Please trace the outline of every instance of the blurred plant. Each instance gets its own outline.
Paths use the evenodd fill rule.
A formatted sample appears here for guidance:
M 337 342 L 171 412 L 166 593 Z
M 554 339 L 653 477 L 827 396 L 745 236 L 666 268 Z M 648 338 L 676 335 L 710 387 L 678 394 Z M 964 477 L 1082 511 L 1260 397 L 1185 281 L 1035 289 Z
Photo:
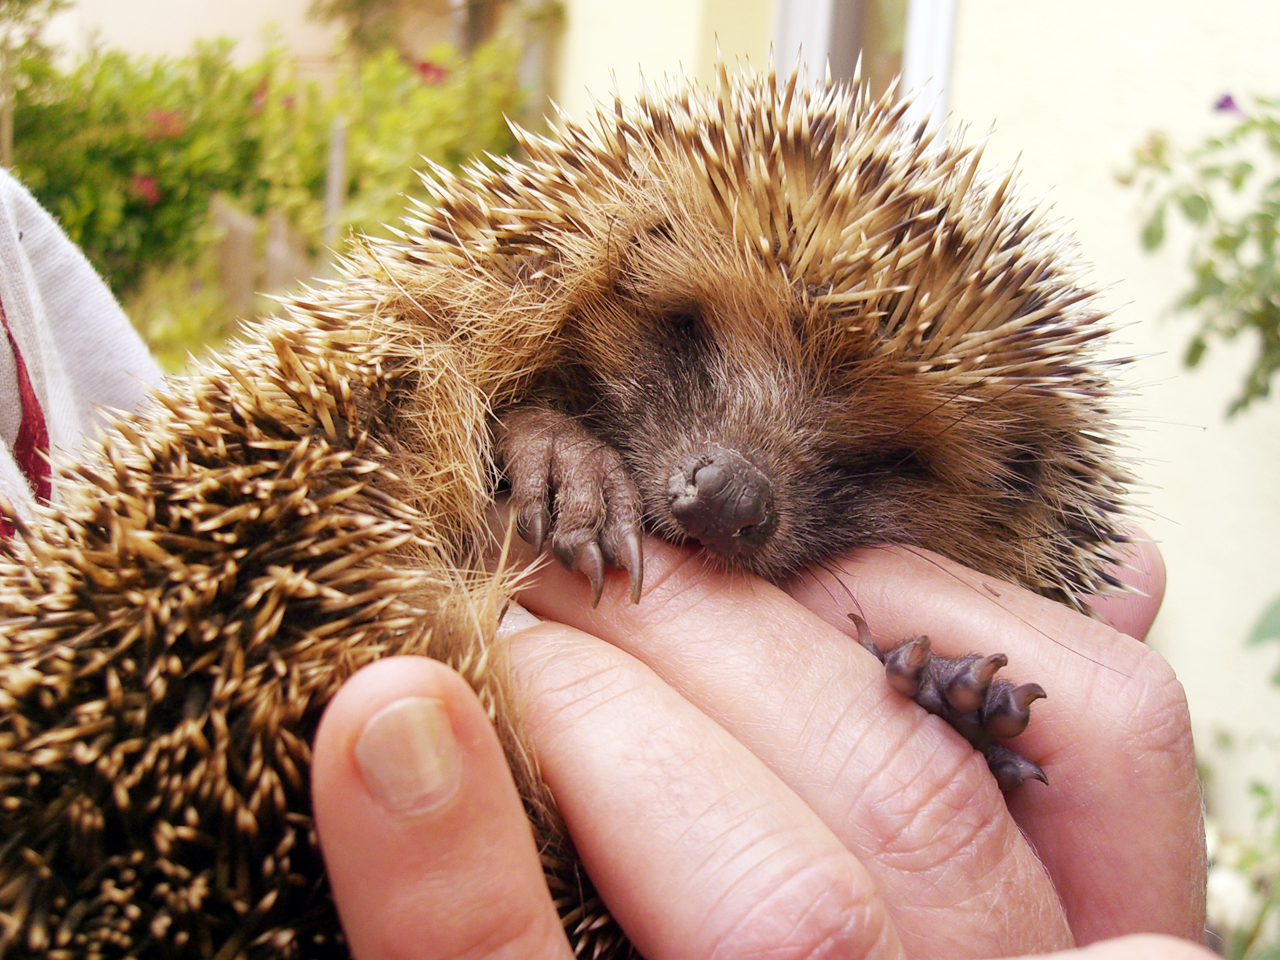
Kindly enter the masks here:
M 56 12 L 69 4 L 71 0 L 0 0 L 0 166 L 11 167 L 13 159 L 13 130 L 16 84 L 15 75 L 17 62 L 26 54 L 45 51 L 39 41 L 40 31 L 49 18 Z
M 166 266 L 148 270 L 134 293 L 122 301 L 126 312 L 160 364 L 167 371 L 181 371 L 191 354 L 199 354 L 203 348 L 223 342 L 235 332 L 238 318 L 228 302 L 219 274 L 219 262 L 214 248 L 210 246 L 201 251 L 192 262 L 179 261 Z
M 1277 237 L 1280 230 L 1280 100 L 1259 98 L 1245 111 L 1229 95 L 1219 100 L 1216 109 L 1237 119 L 1224 135 L 1209 138 L 1197 148 L 1185 151 L 1175 149 L 1164 134 L 1154 133 L 1136 150 L 1134 168 L 1119 177 L 1124 184 L 1141 183 L 1148 211 L 1141 235 L 1142 246 L 1150 252 L 1163 245 L 1170 212 L 1190 224 L 1194 237 L 1189 260 L 1193 281 L 1175 302 L 1175 309 L 1199 312 L 1203 321 L 1184 354 L 1185 363 L 1192 368 L 1200 362 L 1213 338 L 1233 339 L 1247 330 L 1257 335 L 1257 353 L 1239 396 L 1230 403 L 1229 416 L 1268 396 L 1272 380 L 1280 366 L 1280 265 L 1277 261 Z
M 404 213 L 407 196 L 427 199 L 415 172 L 424 156 L 455 170 L 469 157 L 509 153 L 515 144 L 503 117 L 519 112 L 518 49 L 503 39 L 483 45 L 465 60 L 446 47 L 433 51 L 430 75 L 383 50 L 338 75 L 327 97 L 314 82 L 303 82 L 279 49 L 246 68 L 232 65 L 229 43 L 204 44 L 182 59 L 147 59 L 99 49 L 69 72 L 59 70 L 47 52 L 30 53 L 19 65 L 24 81 L 16 112 L 16 173 L 55 216 L 126 303 L 139 327 L 167 330 L 165 343 L 154 341 L 159 352 L 175 357 L 200 345 L 199 329 L 215 339 L 234 324 L 209 287 L 218 280 L 207 251 L 219 238 L 208 226 L 211 198 L 220 193 L 253 218 L 282 213 L 313 261 L 321 255 L 327 238 L 339 243 L 352 232 L 377 233 Z M 339 182 L 326 209 L 331 140 L 340 129 L 344 145 Z M 185 284 L 203 292 L 160 309 L 161 293 L 177 299 Z
M 276 55 L 245 71 L 231 67 L 229 43 L 202 46 L 184 60 L 144 59 L 99 49 L 69 73 L 58 70 L 49 56 L 28 56 L 19 66 L 26 81 L 18 101 L 15 119 L 15 172 L 83 249 L 117 294 L 130 294 L 146 269 L 195 256 L 199 229 L 214 191 L 243 192 L 259 165 L 260 143 L 251 130 L 254 89 L 277 69 Z
M 438 51 L 439 72 L 428 80 L 389 51 L 370 57 L 355 71 L 340 76 L 334 96 L 322 97 L 316 84 L 301 82 L 278 49 L 247 69 L 232 66 L 228 43 L 199 46 L 191 56 L 178 60 L 136 58 L 117 52 L 97 51 L 70 73 L 59 72 L 47 57 L 28 58 L 21 66 L 29 80 L 17 112 L 16 172 L 121 294 L 131 294 L 147 268 L 179 260 L 190 262 L 202 244 L 201 228 L 214 192 L 233 194 L 254 215 L 281 210 L 317 253 L 324 233 L 327 159 L 334 118 L 342 115 L 348 134 L 342 228 L 371 231 L 403 210 L 402 194 L 424 195 L 413 171 L 423 155 L 454 169 L 473 154 L 508 152 L 515 145 L 502 117 L 519 107 L 514 51 L 495 41 L 464 62 L 446 48 Z
M 1269 642 L 1280 642 L 1280 596 L 1277 596 L 1256 622 L 1247 640 L 1247 644 L 1254 645 Z M 1275 686 L 1280 686 L 1280 665 L 1272 675 L 1270 680 Z
M 1256 781 L 1249 788 L 1258 806 L 1252 836 L 1246 838 L 1232 835 L 1220 829 L 1212 819 L 1207 820 L 1207 843 L 1210 860 L 1207 894 L 1209 928 L 1219 952 L 1231 960 L 1280 960 L 1280 789 Z M 1257 621 L 1247 641 L 1250 645 L 1280 640 L 1280 600 L 1279 596 Z M 1218 734 L 1218 748 L 1227 749 L 1234 747 L 1234 738 L 1224 731 Z M 1273 685 L 1280 687 L 1280 668 L 1269 678 Z
M 364 60 L 354 82 L 346 81 L 335 105 L 346 122 L 348 197 L 343 214 L 344 227 L 367 233 L 380 233 L 382 225 L 398 220 L 406 210 L 406 197 L 428 199 L 416 172 L 425 157 L 454 170 L 469 160 L 510 153 L 516 145 L 505 118 L 518 114 L 522 102 L 515 73 L 518 53 L 510 42 L 500 39 L 481 45 L 465 60 L 445 45 L 431 51 L 429 63 L 436 69 L 428 72 L 405 64 L 389 49 Z
M 1253 836 L 1249 838 L 1236 837 L 1219 829 L 1213 821 L 1208 822 L 1207 838 L 1210 863 L 1207 889 L 1208 924 L 1220 953 L 1231 960 L 1280 960 L 1280 797 L 1274 789 L 1255 783 L 1250 789 L 1258 805 Z

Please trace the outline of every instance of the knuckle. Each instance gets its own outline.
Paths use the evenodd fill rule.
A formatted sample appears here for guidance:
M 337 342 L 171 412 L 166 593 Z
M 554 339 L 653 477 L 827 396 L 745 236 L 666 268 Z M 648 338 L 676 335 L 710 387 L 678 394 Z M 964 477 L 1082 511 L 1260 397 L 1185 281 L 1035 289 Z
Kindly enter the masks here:
M 433 960 L 483 960 L 500 957 L 515 960 L 565 956 L 563 935 L 559 927 L 548 922 L 546 911 L 530 909 L 492 911 L 483 916 L 457 916 L 454 923 L 433 925 L 431 932 L 422 936 L 404 936 L 405 927 L 395 924 L 385 925 L 381 942 L 362 951 L 357 960 L 421 960 L 425 956 Z M 412 909 L 407 903 L 404 910 Z
M 851 959 L 881 957 L 889 952 L 886 948 L 894 939 L 888 916 L 863 885 L 848 858 L 830 856 L 802 865 L 776 883 L 770 891 L 754 902 L 718 936 L 709 955 L 718 958 L 770 957 L 774 960 L 824 960 L 838 957 Z
M 1142 658 L 1130 681 L 1124 685 L 1124 700 L 1116 712 L 1127 727 L 1124 739 L 1130 751 L 1139 756 L 1166 757 L 1170 755 L 1191 757 L 1191 721 L 1185 691 L 1169 664 L 1153 650 Z
M 934 717 L 924 717 L 898 754 L 885 759 L 886 768 L 874 794 L 862 802 L 870 811 L 871 836 L 876 838 L 875 854 L 901 873 L 933 877 L 939 884 L 955 870 L 971 869 L 974 864 L 998 863 L 1007 851 L 1009 821 L 1004 801 L 981 755 Z

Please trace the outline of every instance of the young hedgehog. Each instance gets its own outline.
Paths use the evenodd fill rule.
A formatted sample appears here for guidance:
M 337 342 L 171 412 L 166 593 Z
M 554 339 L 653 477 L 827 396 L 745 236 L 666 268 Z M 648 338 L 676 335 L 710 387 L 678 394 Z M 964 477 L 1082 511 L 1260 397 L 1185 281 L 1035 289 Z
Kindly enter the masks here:
M 474 685 L 499 729 L 546 850 L 549 881 L 579 956 L 625 956 L 630 948 L 592 893 L 517 736 L 493 636 L 516 577 L 485 573 L 494 495 L 509 485 L 520 534 L 587 576 L 599 596 L 606 566 L 624 567 L 641 598 L 641 526 L 678 541 L 694 539 L 729 566 L 776 580 L 861 544 L 900 543 L 928 549 L 1073 605 L 1111 584 L 1125 477 L 1113 460 L 1107 383 L 1091 345 L 1108 330 L 1057 241 L 977 170 L 978 152 L 932 140 L 890 99 L 760 76 L 721 79 L 711 92 L 684 84 L 549 139 L 519 133 L 527 159 L 428 179 L 438 203 L 415 211 L 396 241 L 360 245 L 336 283 L 298 298 L 223 355 L 164 385 L 148 410 L 118 419 L 96 453 L 63 470 L 61 505 L 24 524 L 0 566 L 0 957 L 336 958 L 346 955 L 309 814 L 308 749 L 324 704 L 357 668 L 380 657 L 414 652 L 447 661 Z M 1003 658 L 942 660 L 917 641 L 887 658 L 891 679 L 982 747 L 1004 786 L 1042 773 L 992 740 L 1018 734 L 1039 688 L 991 681 Z

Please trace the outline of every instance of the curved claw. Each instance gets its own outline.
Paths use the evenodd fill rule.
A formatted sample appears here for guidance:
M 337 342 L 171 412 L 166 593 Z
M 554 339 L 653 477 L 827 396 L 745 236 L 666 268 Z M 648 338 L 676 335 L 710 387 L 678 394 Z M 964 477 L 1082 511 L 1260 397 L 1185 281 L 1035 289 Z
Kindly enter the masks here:
M 919 692 L 923 675 L 930 658 L 930 643 L 927 636 L 921 636 L 902 644 L 887 653 L 884 658 L 886 676 L 891 686 L 902 695 L 913 698 Z
M 1000 745 L 991 745 L 983 751 L 989 767 L 1001 789 L 1006 792 L 1029 780 L 1038 780 L 1047 785 L 1049 780 L 1041 768 L 1033 762 Z
M 870 652 L 883 664 L 886 659 L 886 655 L 873 640 L 869 627 L 864 618 L 855 613 L 848 613 L 848 618 L 854 623 L 857 633 L 859 642 L 862 647 Z
M 517 532 L 524 540 L 530 544 L 535 553 L 541 553 L 550 521 L 549 512 L 544 504 L 526 520 L 522 515 L 517 515 Z
M 968 713 L 976 711 L 982 706 L 988 690 L 997 671 L 1006 665 L 1008 661 L 1006 655 L 998 653 L 987 657 L 971 660 L 963 664 L 946 685 L 945 696 L 951 707 L 961 713 Z
M 584 543 L 580 546 L 574 558 L 573 570 L 584 574 L 590 582 L 592 589 L 593 607 L 598 606 L 604 584 L 605 564 L 602 552 L 598 544 L 593 540 Z
M 636 605 L 639 601 L 643 584 L 643 554 L 640 535 L 638 530 L 632 529 L 625 534 L 619 546 L 620 560 L 621 566 L 629 573 L 631 602 Z
M 1026 729 L 1030 718 L 1030 705 L 1037 700 L 1048 697 L 1045 691 L 1038 683 L 1028 683 L 1017 687 L 1002 686 L 998 689 L 994 688 L 983 707 L 983 725 L 993 737 L 1006 739 L 1018 736 Z

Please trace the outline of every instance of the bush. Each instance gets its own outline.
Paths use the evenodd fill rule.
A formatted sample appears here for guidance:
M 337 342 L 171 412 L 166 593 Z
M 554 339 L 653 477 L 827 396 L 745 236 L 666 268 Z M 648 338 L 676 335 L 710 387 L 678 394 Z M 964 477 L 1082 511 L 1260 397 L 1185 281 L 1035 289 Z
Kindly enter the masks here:
M 1148 209 L 1140 241 L 1149 252 L 1163 245 L 1170 214 L 1184 220 L 1195 233 L 1189 260 L 1192 282 L 1176 301 L 1175 308 L 1199 313 L 1203 323 L 1184 354 L 1187 366 L 1197 366 L 1214 338 L 1232 339 L 1248 331 L 1257 338 L 1257 353 L 1239 396 L 1231 403 L 1229 414 L 1269 395 L 1272 380 L 1280 369 L 1280 262 L 1277 241 L 1280 236 L 1280 100 L 1258 99 L 1244 111 L 1229 97 L 1223 97 L 1216 109 L 1236 117 L 1231 129 L 1191 150 L 1176 150 L 1163 134 L 1154 134 L 1136 151 L 1134 169 L 1120 178 L 1125 184 L 1141 180 Z
M 326 228 L 324 202 L 330 141 L 339 117 L 346 130 L 347 162 L 338 232 L 372 231 L 404 210 L 404 195 L 425 196 L 413 172 L 423 155 L 450 168 L 479 153 L 505 154 L 515 145 L 502 117 L 518 110 L 517 51 L 503 40 L 483 46 L 466 62 L 442 49 L 429 65 L 407 66 L 389 50 L 338 76 L 333 95 L 324 97 L 315 83 L 300 82 L 280 50 L 243 69 L 232 65 L 228 43 L 205 44 L 183 59 L 146 59 L 100 49 L 69 73 L 58 70 L 46 55 L 23 60 L 15 120 L 15 172 L 79 244 L 120 296 L 134 293 L 147 272 L 176 263 L 192 264 L 208 240 L 204 226 L 212 195 L 222 191 L 255 216 L 281 210 L 317 253 Z
M 97 52 L 69 74 L 60 72 L 45 58 L 27 58 L 21 65 L 20 93 L 15 115 L 15 171 L 120 294 L 132 290 L 145 265 L 187 258 L 195 254 L 195 235 L 214 191 L 240 192 L 248 172 L 257 166 L 258 145 L 251 138 L 245 121 L 255 85 L 254 74 L 263 70 L 237 71 L 228 63 L 229 45 L 205 46 L 184 61 L 142 60 L 117 52 Z

